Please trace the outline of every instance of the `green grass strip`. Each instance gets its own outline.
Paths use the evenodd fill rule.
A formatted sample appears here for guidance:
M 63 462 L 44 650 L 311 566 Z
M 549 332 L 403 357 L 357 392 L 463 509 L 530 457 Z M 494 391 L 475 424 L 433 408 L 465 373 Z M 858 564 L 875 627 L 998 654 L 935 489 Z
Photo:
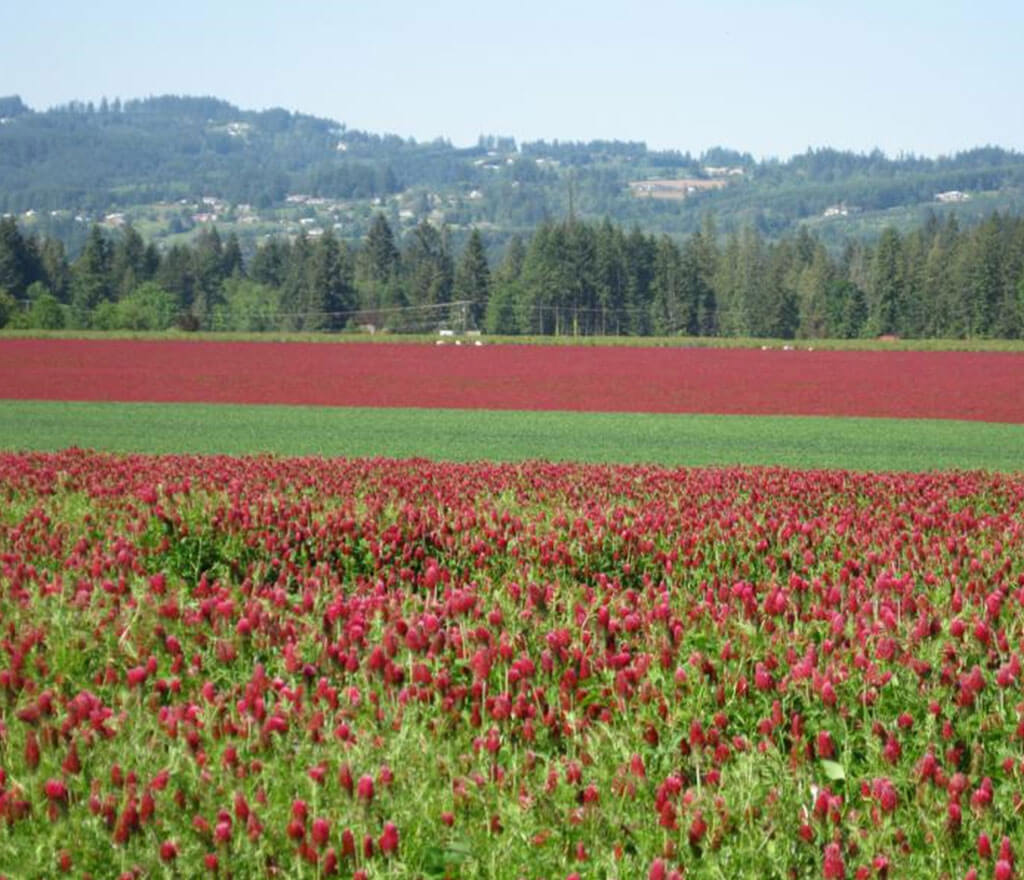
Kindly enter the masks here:
M 960 421 L 800 417 L 766 417 L 471 410 L 398 409 L 178 404 L 70 403 L 43 401 L 0 401 L 0 449 L 55 450 L 71 446 L 121 452 L 247 454 L 265 452 L 287 455 L 422 457 L 443 460 L 511 460 L 540 459 L 698 466 L 739 464 L 865 470 L 983 469 L 1001 471 L 1024 471 L 1024 426 Z
M 735 337 L 635 336 L 499 336 L 485 335 L 479 339 L 485 344 L 597 347 L 763 348 L 780 349 L 791 347 L 796 349 L 878 351 L 965 351 L 1024 352 L 1024 339 L 885 339 L 869 338 L 847 339 L 779 339 Z M 405 343 L 435 343 L 440 337 L 433 333 L 383 333 L 375 335 L 352 332 L 337 333 L 268 331 L 260 333 L 204 331 L 195 333 L 172 330 L 163 331 L 25 330 L 2 328 L 0 332 L 0 340 L 23 338 L 174 341 L 216 342 L 308 342 L 344 344 Z M 459 341 L 470 345 L 476 338 L 463 337 Z M 454 344 L 455 339 L 445 339 L 446 344 Z

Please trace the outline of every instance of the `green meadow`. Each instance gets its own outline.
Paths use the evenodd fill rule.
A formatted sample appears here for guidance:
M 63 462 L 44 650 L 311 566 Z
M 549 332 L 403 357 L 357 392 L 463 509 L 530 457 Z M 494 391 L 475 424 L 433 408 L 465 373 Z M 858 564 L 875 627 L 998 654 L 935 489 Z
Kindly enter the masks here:
M 1024 471 L 1024 426 L 960 421 L 802 417 L 767 417 L 601 413 L 176 404 L 78 403 L 0 400 L 0 448 L 11 450 L 57 450 L 72 446 L 118 452 L 224 454 L 271 453 L 281 455 L 420 457 L 441 460 L 571 460 L 600 463 L 654 463 L 671 466 L 774 465 L 804 468 L 925 471 L 942 469 Z

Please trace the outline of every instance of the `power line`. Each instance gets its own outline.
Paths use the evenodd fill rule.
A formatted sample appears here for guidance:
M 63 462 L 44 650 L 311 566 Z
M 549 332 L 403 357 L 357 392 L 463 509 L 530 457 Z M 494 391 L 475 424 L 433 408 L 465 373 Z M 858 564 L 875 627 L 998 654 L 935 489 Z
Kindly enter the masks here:
M 439 329 L 454 323 L 461 324 L 461 330 L 475 329 L 471 310 L 477 304 L 470 300 L 454 300 L 445 302 L 400 305 L 364 306 L 344 310 L 251 308 L 232 311 L 226 304 L 215 306 L 205 313 L 197 314 L 189 309 L 176 309 L 170 316 L 170 326 L 192 322 L 196 330 L 201 326 L 214 330 L 241 330 L 247 332 L 275 332 L 282 329 L 302 329 L 303 325 L 327 323 L 337 330 L 349 322 L 373 326 L 398 332 L 409 332 Z M 635 306 L 599 307 L 534 303 L 516 305 L 515 311 L 522 322 L 546 324 L 554 318 L 554 335 L 579 335 L 579 319 L 587 319 L 581 335 L 591 335 L 600 325 L 602 333 L 612 329 L 614 336 L 637 323 L 651 320 L 650 310 Z M 92 308 L 60 303 L 60 309 L 80 326 L 90 326 L 105 307 L 116 305 L 118 301 L 106 301 Z M 28 309 L 32 301 L 18 301 Z M 314 329 L 329 331 L 327 327 L 320 326 Z

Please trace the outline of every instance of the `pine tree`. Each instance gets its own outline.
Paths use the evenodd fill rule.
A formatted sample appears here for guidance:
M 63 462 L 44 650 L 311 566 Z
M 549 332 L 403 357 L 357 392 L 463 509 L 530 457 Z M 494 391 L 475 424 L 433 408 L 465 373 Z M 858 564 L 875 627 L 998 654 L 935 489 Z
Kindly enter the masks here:
M 746 226 L 737 240 L 734 298 L 733 307 L 735 311 L 733 333 L 737 335 L 770 336 L 770 310 L 767 303 L 767 282 L 768 262 L 762 237 L 755 226 Z
M 222 281 L 227 277 L 224 261 L 224 246 L 215 225 L 199 232 L 193 247 L 193 267 L 195 282 L 195 293 L 192 306 L 193 313 L 201 323 L 208 322 L 216 307 L 223 303 Z
M 653 333 L 660 335 L 672 335 L 685 332 L 687 323 L 682 300 L 682 277 L 681 256 L 679 250 L 668 236 L 664 235 L 657 242 L 654 260 L 654 270 L 651 285 L 651 325 Z
M 869 304 L 869 329 L 873 335 L 898 333 L 898 323 L 905 276 L 902 241 L 898 232 L 892 227 L 887 227 L 883 232 L 876 246 L 872 263 L 872 279 Z
M 927 245 L 925 241 L 926 230 L 922 227 L 908 235 L 904 241 L 904 280 L 898 319 L 898 334 L 912 338 L 919 338 L 926 335 L 926 327 L 930 318 L 926 308 L 927 291 Z
M 304 310 L 307 314 L 303 324 L 304 329 L 323 330 L 334 330 L 342 328 L 351 317 L 356 304 L 351 269 L 347 255 L 332 232 L 328 230 L 312 246 L 307 271 Z
M 955 309 L 948 295 L 951 288 L 949 281 L 951 252 L 948 247 L 945 232 L 941 230 L 933 237 L 925 258 L 922 297 L 922 304 L 925 320 L 923 331 L 924 336 L 952 337 L 956 335 L 953 329 Z
M 1004 263 L 1004 275 L 1006 279 L 1004 286 L 1004 296 L 1000 304 L 998 323 L 998 333 L 1005 338 L 1024 338 L 1024 219 L 1017 217 L 1011 221 L 1008 217 L 1007 222 L 1011 224 L 1004 237 L 1006 252 Z
M 697 275 L 693 282 L 696 290 L 697 302 L 697 333 L 702 336 L 713 336 L 719 333 L 719 306 L 715 286 L 720 259 L 717 241 L 717 235 L 713 215 L 708 214 L 703 217 L 701 228 L 693 237 L 688 246 L 695 258 Z
M 508 242 L 503 259 L 498 268 L 497 275 L 498 280 L 504 280 L 518 281 L 521 275 L 526 253 L 526 248 L 520 236 L 515 234 Z
M 486 311 L 491 289 L 491 275 L 482 239 L 478 230 L 474 228 L 466 245 L 455 272 L 453 294 L 455 301 L 467 300 L 471 303 L 470 310 L 470 319 L 475 327 L 480 327 Z
M 568 250 L 565 225 L 548 223 L 543 224 L 535 230 L 526 252 L 521 275 L 521 296 L 519 300 L 518 324 L 522 332 L 544 335 L 560 335 L 568 329 L 565 293 L 572 285 L 569 264 L 565 257 Z
M 150 279 L 151 275 L 147 274 L 148 269 L 147 250 L 146 245 L 140 234 L 131 225 L 127 225 L 118 239 L 113 243 L 111 255 L 111 280 L 115 299 L 122 299 L 133 291 L 140 284 Z
M 24 298 L 28 285 L 35 281 L 31 257 L 26 239 L 22 235 L 13 217 L 0 218 L 0 290 L 4 290 L 16 298 Z
M 564 225 L 566 248 L 565 256 L 569 285 L 565 292 L 564 301 L 566 312 L 566 331 L 570 330 L 574 336 L 592 334 L 598 317 L 595 270 L 596 247 L 594 230 L 588 225 L 571 218 Z
M 799 325 L 799 310 L 797 284 L 801 266 L 801 254 L 798 241 L 785 239 L 766 251 L 767 274 L 756 286 L 755 335 L 786 339 L 794 338 Z
M 799 336 L 810 339 L 823 338 L 829 334 L 829 321 L 827 307 L 827 290 L 832 281 L 832 266 L 827 253 L 823 245 L 816 243 L 810 263 L 801 268 L 797 282 L 797 294 L 799 306 Z
M 656 246 L 654 239 L 645 235 L 638 227 L 634 227 L 625 240 L 625 258 L 627 270 L 627 304 L 630 332 L 641 336 L 650 332 L 649 320 L 651 299 L 651 286 L 654 275 L 654 261 Z
M 232 232 L 228 237 L 224 245 L 222 257 L 222 274 L 225 279 L 235 275 L 244 275 L 244 263 L 238 237 L 236 233 Z
M 734 231 L 728 236 L 724 250 L 721 252 L 714 279 L 714 287 L 717 299 L 720 331 L 724 336 L 737 336 L 746 335 L 746 315 L 741 295 L 739 279 L 739 237 Z
M 426 221 L 421 221 L 410 234 L 401 262 L 407 299 L 413 305 L 432 305 L 450 301 L 454 271 L 452 259 L 440 230 Z
M 59 238 L 48 238 L 44 240 L 40 249 L 40 263 L 42 279 L 60 303 L 67 303 L 70 297 L 71 275 L 63 242 Z
M 290 249 L 288 243 L 276 238 L 273 238 L 259 246 L 250 261 L 248 274 L 252 280 L 272 288 L 279 288 L 284 284 L 290 258 Z
M 627 305 L 629 289 L 624 240 L 621 228 L 616 226 L 606 217 L 597 230 L 595 241 L 595 278 L 597 306 L 600 310 L 600 333 L 618 335 L 628 321 Z
M 195 293 L 195 277 L 192 250 L 182 245 L 173 245 L 164 256 L 156 273 L 155 279 L 160 286 L 173 295 L 178 313 L 188 312 L 192 305 Z
M 363 319 L 375 326 L 382 326 L 394 317 L 394 313 L 386 310 L 405 305 L 406 301 L 399 279 L 400 257 L 394 242 L 391 227 L 382 213 L 375 216 L 356 261 L 356 281 L 361 309 L 365 312 Z
M 972 232 L 967 252 L 968 262 L 967 275 L 971 319 L 968 335 L 990 335 L 994 328 L 999 304 L 1004 295 L 1004 283 L 1002 267 L 1003 247 L 1001 217 L 996 212 Z
M 290 330 L 306 330 L 306 323 L 309 318 L 309 286 L 312 249 L 308 238 L 304 233 L 300 233 L 290 248 L 290 257 L 284 282 L 281 288 L 280 298 L 281 310 L 281 327 Z
M 112 299 L 111 259 L 111 247 L 101 228 L 94 224 L 91 229 L 84 249 L 72 268 L 72 319 L 76 326 L 89 327 L 95 309 L 101 303 Z
M 399 266 L 399 253 L 395 244 L 391 228 L 383 214 L 377 213 L 374 218 L 362 249 L 359 262 L 359 275 L 361 279 L 386 285 L 397 277 Z
M 491 292 L 484 319 L 484 326 L 488 334 L 516 335 L 520 332 L 519 317 L 523 293 L 520 281 L 526 254 L 526 250 L 521 238 L 517 235 L 511 238 L 506 247 L 505 254 L 494 275 Z

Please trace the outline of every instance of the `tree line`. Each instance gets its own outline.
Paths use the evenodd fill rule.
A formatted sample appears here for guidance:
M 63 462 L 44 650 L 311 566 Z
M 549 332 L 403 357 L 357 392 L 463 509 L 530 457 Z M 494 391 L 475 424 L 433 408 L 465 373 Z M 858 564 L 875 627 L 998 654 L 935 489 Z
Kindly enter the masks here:
M 849 338 L 867 336 L 1020 338 L 1024 333 L 1024 217 L 994 213 L 973 227 L 933 216 L 908 234 L 887 227 L 875 241 L 852 240 L 832 252 L 807 228 L 770 241 L 753 225 L 721 237 L 712 218 L 683 240 L 572 218 L 543 222 L 529 236 L 512 238 L 498 259 L 489 259 L 482 233 L 474 228 L 462 248 L 453 247 L 449 230 L 423 221 L 398 241 L 384 214 L 376 215 L 365 238 L 350 244 L 328 230 L 319 236 L 269 239 L 245 257 L 237 239 L 208 226 L 191 242 L 160 250 L 130 226 L 113 233 L 94 225 L 79 256 L 69 259 L 59 239 L 25 236 L 12 218 L 0 220 L 0 327 L 159 330 L 171 327 L 239 331 L 338 331 L 360 327 L 397 332 L 433 330 L 443 326 L 499 334 L 582 335 L 612 334 L 795 338 Z

